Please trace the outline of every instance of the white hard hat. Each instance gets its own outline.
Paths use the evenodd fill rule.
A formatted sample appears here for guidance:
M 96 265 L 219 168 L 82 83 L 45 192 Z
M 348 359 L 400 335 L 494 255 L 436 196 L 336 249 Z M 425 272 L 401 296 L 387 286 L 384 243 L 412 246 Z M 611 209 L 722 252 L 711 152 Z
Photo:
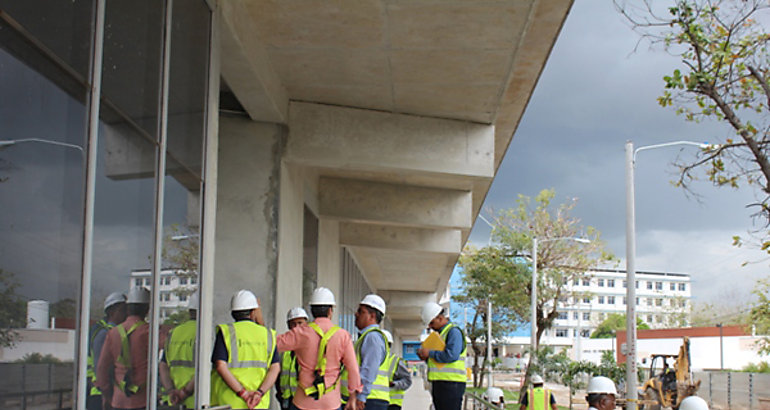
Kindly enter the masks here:
M 188 311 L 189 310 L 196 310 L 196 312 L 199 308 L 199 298 L 198 293 L 197 291 L 189 295 L 187 306 Z
M 129 290 L 129 292 L 125 303 L 144 304 L 150 304 L 150 292 L 147 288 L 143 287 L 134 287 Z
M 488 401 L 489 401 L 495 404 L 500 404 L 504 396 L 502 389 L 494 387 L 489 387 L 486 391 L 485 395 Z
M 682 410 L 708 410 L 709 408 L 707 402 L 703 398 L 696 396 L 691 396 L 684 398 L 680 404 L 679 409 Z
M 383 334 L 384 333 L 389 344 L 393 344 L 394 342 L 394 340 L 391 332 L 385 329 L 382 329 Z
M 120 292 L 114 292 L 110 294 L 105 298 L 103 310 L 106 312 L 108 308 L 116 304 L 121 303 L 126 303 L 126 295 Z
M 430 322 L 442 312 L 443 308 L 438 304 L 434 302 L 428 302 L 424 304 L 421 313 L 421 318 L 425 326 L 428 326 Z
M 360 304 L 372 307 L 380 312 L 384 315 L 386 312 L 386 305 L 384 300 L 379 296 L 375 294 L 368 294 L 361 300 Z
M 256 296 L 252 292 L 248 290 L 239 290 L 232 296 L 231 301 L 231 311 L 238 311 L 249 310 L 254 309 L 259 307 Z
M 301 307 L 295 307 L 290 309 L 287 313 L 287 317 L 286 321 L 288 322 L 294 319 L 301 318 L 309 319 L 307 318 L 309 318 L 305 310 Z
M 611 394 L 617 396 L 617 392 L 616 387 L 613 381 L 607 377 L 601 376 L 594 376 L 589 382 L 586 390 L 588 394 Z
M 543 378 L 539 375 L 533 375 L 531 379 L 532 384 L 543 384 L 544 382 Z
M 312 295 L 310 299 L 309 305 L 314 306 L 314 305 L 329 306 L 336 306 L 335 298 L 333 293 L 327 288 L 323 287 L 319 287 L 314 290 Z

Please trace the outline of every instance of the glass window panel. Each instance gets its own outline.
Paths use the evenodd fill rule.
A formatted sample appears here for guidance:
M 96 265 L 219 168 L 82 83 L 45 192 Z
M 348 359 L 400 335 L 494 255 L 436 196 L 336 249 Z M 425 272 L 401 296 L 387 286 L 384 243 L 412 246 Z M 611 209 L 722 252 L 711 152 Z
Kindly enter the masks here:
M 0 147 L 0 287 L 0 344 L 4 362 L 21 361 L 21 363 L 2 363 L 0 378 L 3 393 L 40 392 L 27 396 L 36 408 L 56 407 L 61 397 L 61 407 L 72 407 L 75 368 L 76 322 L 81 273 L 84 193 L 84 158 L 87 86 L 83 76 L 87 71 L 91 32 L 91 3 L 85 1 L 63 2 L 43 8 L 41 1 L 2 1 L 0 18 L 0 141 L 8 145 Z

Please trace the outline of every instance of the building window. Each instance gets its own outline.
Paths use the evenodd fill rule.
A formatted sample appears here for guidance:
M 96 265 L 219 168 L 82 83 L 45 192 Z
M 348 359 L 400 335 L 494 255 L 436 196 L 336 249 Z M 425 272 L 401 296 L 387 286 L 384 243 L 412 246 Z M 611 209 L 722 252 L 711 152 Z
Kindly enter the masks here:
M 648 290 L 652 290 L 653 288 L 653 283 L 651 281 L 647 281 L 646 284 L 647 284 L 647 288 Z
M 601 312 L 597 314 L 597 316 L 600 321 L 604 320 L 605 316 L 606 315 L 602 312 Z
M 627 297 L 624 296 L 623 299 L 623 305 L 626 305 L 627 303 Z
M 194 285 L 198 283 L 197 276 L 196 278 L 195 276 L 190 278 L 190 283 Z
M 583 312 L 582 316 L 583 320 L 589 321 L 590 319 L 590 312 Z
M 627 288 L 627 280 L 623 280 L 623 288 Z
M 660 307 L 661 306 L 662 306 L 663 299 L 659 298 L 658 297 L 655 301 L 655 305 Z
M 598 296 L 598 303 L 600 304 L 604 304 L 605 302 L 604 296 Z
M 600 287 L 604 287 L 605 284 L 604 279 L 600 278 L 599 278 L 597 282 L 598 286 Z
M 672 282 L 670 284 L 670 289 L 671 291 L 675 291 L 676 289 L 676 284 Z
M 591 298 L 589 297 L 583 297 L 583 303 L 589 304 L 590 302 L 591 304 Z
M 143 282 L 142 278 L 136 278 L 134 282 L 136 287 L 141 287 L 143 283 Z
M 662 316 L 660 315 L 656 315 L 655 318 L 656 323 L 662 323 Z
M 661 282 L 656 282 L 655 285 L 655 289 L 658 290 L 663 290 L 663 283 Z
M 639 287 L 639 281 L 635 281 L 635 288 L 638 289 Z
M 615 280 L 613 279 L 608 279 L 607 282 L 607 287 L 615 287 Z
M 188 281 L 188 278 L 186 277 L 180 277 L 179 279 L 180 285 L 187 285 Z
M 558 312 L 558 319 L 561 320 L 566 320 L 568 319 L 568 315 L 567 312 Z
M 686 284 L 684 283 L 680 283 L 678 286 L 679 291 L 685 291 L 686 289 Z
M 646 299 L 647 303 L 647 306 L 651 306 L 653 305 L 653 301 L 652 298 L 648 298 Z
M 184 294 L 180 295 L 179 296 L 179 301 L 183 301 L 182 302 L 187 301 L 187 295 L 182 295 Z
M 607 303 L 613 305 L 615 304 L 615 296 L 607 296 Z
M 582 280 L 583 286 L 590 286 L 590 279 L 584 279 Z
M 555 332 L 555 337 L 568 337 L 568 329 L 556 329 Z
M 670 306 L 672 307 L 676 307 L 676 301 L 675 299 L 671 299 L 670 302 Z
M 588 329 L 582 329 L 581 332 L 581 337 L 587 338 L 590 337 L 590 330 Z
M 578 318 L 578 312 L 573 312 L 573 320 L 577 320 Z
M 639 297 L 636 297 L 635 304 L 636 305 L 638 306 L 639 304 Z
M 686 300 L 685 300 L 681 300 L 680 303 L 680 307 L 684 308 L 685 306 L 686 308 L 687 302 Z
M 654 323 L 653 322 L 653 315 L 647 315 L 647 322 L 650 324 Z

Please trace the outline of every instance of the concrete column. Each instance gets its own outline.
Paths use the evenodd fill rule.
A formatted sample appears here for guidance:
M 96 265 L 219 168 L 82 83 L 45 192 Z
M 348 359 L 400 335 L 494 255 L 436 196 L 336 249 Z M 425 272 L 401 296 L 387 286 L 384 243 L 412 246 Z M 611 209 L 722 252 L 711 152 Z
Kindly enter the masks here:
M 302 170 L 282 162 L 280 180 L 280 199 L 278 233 L 278 275 L 275 289 L 275 293 L 278 297 L 275 302 L 276 328 L 279 332 L 286 331 L 285 314 L 290 308 L 302 305 L 302 289 L 303 277 L 302 273 L 303 255 L 304 190 Z M 319 248 L 319 258 L 321 253 Z
M 318 269 L 318 285 L 329 288 L 339 300 L 341 297 L 341 258 L 340 235 L 340 225 L 338 221 L 322 218 L 319 222 Z
M 283 127 L 273 124 L 253 122 L 245 118 L 219 116 L 219 165 L 217 183 L 217 222 L 215 246 L 215 275 L 213 320 L 215 324 L 231 321 L 229 306 L 231 295 L 239 289 L 251 289 L 260 300 L 268 326 L 274 326 L 277 264 L 276 250 L 278 240 L 277 219 L 279 190 L 280 160 L 285 132 Z

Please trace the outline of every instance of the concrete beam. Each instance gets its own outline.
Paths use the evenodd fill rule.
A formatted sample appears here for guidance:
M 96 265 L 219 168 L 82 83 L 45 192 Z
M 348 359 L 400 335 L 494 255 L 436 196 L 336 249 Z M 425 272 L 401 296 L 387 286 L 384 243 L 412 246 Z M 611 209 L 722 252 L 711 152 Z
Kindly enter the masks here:
M 470 229 L 472 225 L 472 193 L 468 191 L 421 187 L 346 179 L 321 177 L 319 183 L 319 202 L 320 216 L 342 220 L 408 226 Z
M 413 228 L 343 222 L 339 226 L 339 243 L 346 246 L 363 247 L 410 251 L 460 254 L 462 245 L 461 240 L 462 231 L 453 229 L 435 229 Z
M 436 293 L 405 291 L 379 291 L 378 293 L 386 302 L 388 309 L 388 317 L 395 321 L 402 320 L 419 320 L 421 310 L 424 304 L 428 302 L 434 302 L 438 299 Z
M 399 335 L 403 340 L 419 340 L 419 336 L 426 327 L 422 323 L 419 319 L 417 320 L 392 320 L 393 327 Z
M 290 132 L 285 159 L 302 165 L 342 169 L 389 172 L 396 171 L 447 174 L 481 178 L 492 178 L 494 174 L 494 126 L 452 120 L 308 103 L 291 102 L 289 110 L 289 124 Z
M 279 123 L 286 123 L 288 118 L 288 94 L 280 79 L 271 66 L 267 51 L 260 42 L 258 32 L 254 26 L 254 21 L 245 5 L 243 0 L 230 0 L 218 2 L 222 22 L 220 35 L 221 55 L 228 57 L 221 60 L 221 74 L 251 118 L 256 121 Z

